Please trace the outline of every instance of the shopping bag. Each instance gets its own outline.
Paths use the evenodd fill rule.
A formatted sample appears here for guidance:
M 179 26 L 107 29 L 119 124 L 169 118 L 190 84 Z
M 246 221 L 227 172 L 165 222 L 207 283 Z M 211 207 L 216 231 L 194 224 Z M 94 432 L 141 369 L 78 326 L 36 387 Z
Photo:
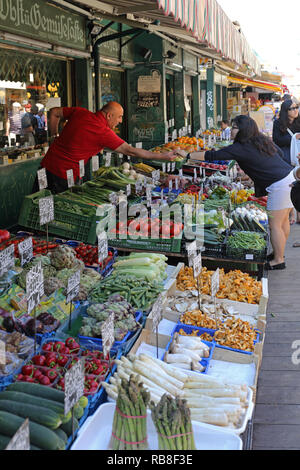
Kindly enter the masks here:
M 300 134 L 299 133 L 293 134 L 288 128 L 288 131 L 291 136 L 290 155 L 291 165 L 293 166 L 297 166 L 299 165 L 299 161 L 298 156 L 300 157 L 300 140 L 296 138 L 298 137 L 296 136 L 300 136 Z

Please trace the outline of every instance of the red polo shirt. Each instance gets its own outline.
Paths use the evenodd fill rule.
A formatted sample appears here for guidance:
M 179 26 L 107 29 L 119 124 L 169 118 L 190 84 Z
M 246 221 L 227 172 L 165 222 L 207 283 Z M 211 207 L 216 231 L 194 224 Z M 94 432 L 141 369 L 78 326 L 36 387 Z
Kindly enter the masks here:
M 108 126 L 104 115 L 99 110 L 95 113 L 89 111 L 84 108 L 76 107 L 64 107 L 63 112 L 64 118 L 68 121 L 61 133 L 54 141 L 51 145 L 42 161 L 41 165 L 53 174 L 63 179 L 67 179 L 66 171 L 72 169 L 75 182 L 79 175 L 79 161 L 84 160 L 85 165 L 90 158 L 98 153 L 105 148 L 115 150 L 125 142 L 114 133 Z

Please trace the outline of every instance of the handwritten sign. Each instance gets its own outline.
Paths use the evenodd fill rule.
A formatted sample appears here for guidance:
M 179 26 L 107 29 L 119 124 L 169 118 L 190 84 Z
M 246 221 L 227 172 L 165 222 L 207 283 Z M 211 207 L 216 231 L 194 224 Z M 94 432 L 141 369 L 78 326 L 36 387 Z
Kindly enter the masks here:
M 117 205 L 119 200 L 118 195 L 114 192 L 113 192 L 109 194 L 109 199 L 110 201 L 113 205 Z
M 99 169 L 99 159 L 98 155 L 96 155 L 92 157 L 92 171 L 95 172 Z
M 106 155 L 104 157 L 105 162 L 105 166 L 107 167 L 111 166 L 111 158 L 112 154 L 110 153 L 106 153 Z
M 20 257 L 21 264 L 22 268 L 26 263 L 30 262 L 33 257 L 33 244 L 32 237 L 29 237 L 23 241 L 18 244 L 18 249 Z
M 80 284 L 80 270 L 78 270 L 68 279 L 67 288 L 66 303 L 67 303 L 71 302 L 74 298 L 78 296 L 79 292 Z
M 126 194 L 128 198 L 131 194 L 131 184 L 127 184 L 126 187 Z
M 197 255 L 197 244 L 196 240 L 188 244 L 186 244 L 187 255 L 188 257 L 189 267 L 193 266 L 193 261 L 194 259 Z
M 82 178 L 85 176 L 85 167 L 84 160 L 80 160 L 79 163 L 79 177 Z
M 15 264 L 14 251 L 14 245 L 12 244 L 5 249 L 1 251 L 0 252 L 0 277 L 4 275 L 9 269 L 13 268 Z
M 217 292 L 218 294 L 219 288 L 219 268 L 212 274 L 211 279 L 211 295 L 212 297 L 216 297 Z
M 38 264 L 32 267 L 26 276 L 26 285 L 27 307 L 27 313 L 30 314 L 34 309 L 34 308 L 38 306 L 40 302 L 40 300 L 44 293 L 44 279 L 42 266 L 40 261 Z
M 85 377 L 84 368 L 84 358 L 80 358 L 65 374 L 65 386 L 64 409 L 64 413 L 66 416 L 69 412 L 76 404 L 83 395 L 84 393 L 84 381 Z
M 0 340 L 0 365 L 6 365 L 6 343 L 4 341 Z
M 66 171 L 67 176 L 67 180 L 68 188 L 70 188 L 74 186 L 74 176 L 73 171 L 74 170 L 70 169 Z
M 108 245 L 107 236 L 106 232 L 102 232 L 102 233 L 98 235 L 98 262 L 101 263 L 107 258 L 108 254 Z
M 30 419 L 26 418 L 22 425 L 21 425 L 12 438 L 8 444 L 5 450 L 11 450 L 15 451 L 19 450 L 23 451 L 24 450 L 30 450 L 30 439 L 29 424 L 29 420 Z
M 194 257 L 193 262 L 193 270 L 194 278 L 196 278 L 201 274 L 202 268 L 202 257 L 200 252 L 198 255 Z
M 40 191 L 47 188 L 48 184 L 47 179 L 46 170 L 45 168 L 41 168 L 41 169 L 37 171 L 38 182 L 39 188 Z
M 102 345 L 103 349 L 104 357 L 106 357 L 110 352 L 111 348 L 115 341 L 114 332 L 114 313 L 112 313 L 102 325 L 101 328 Z
M 39 200 L 39 212 L 40 224 L 41 226 L 46 224 L 54 220 L 54 201 L 53 196 L 47 196 L 49 197 L 41 198 Z
M 159 322 L 160 323 L 162 315 L 162 311 L 163 305 L 165 298 L 162 294 L 160 294 L 157 299 L 155 303 L 153 304 L 151 312 L 152 324 L 152 328 L 154 332 L 158 327 Z
M 146 193 L 147 205 L 148 207 L 151 206 L 152 200 L 152 187 L 151 185 L 147 185 L 146 188 Z

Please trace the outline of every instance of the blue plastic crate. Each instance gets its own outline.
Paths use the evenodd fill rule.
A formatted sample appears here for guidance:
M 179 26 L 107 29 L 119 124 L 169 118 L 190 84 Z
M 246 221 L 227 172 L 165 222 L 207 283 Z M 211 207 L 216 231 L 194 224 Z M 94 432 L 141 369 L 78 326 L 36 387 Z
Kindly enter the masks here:
M 191 334 L 195 329 L 199 330 L 199 334 L 196 335 L 199 336 L 203 333 L 211 332 L 214 332 L 214 330 L 209 330 L 179 323 L 174 327 L 174 328 L 171 334 L 171 339 L 166 347 L 166 351 L 168 351 L 172 341 L 174 334 L 182 329 L 186 332 L 184 333 Z M 210 350 L 210 353 L 208 358 L 203 358 L 200 362 L 200 363 L 205 369 L 202 373 L 202 374 L 206 374 L 207 373 L 209 364 L 212 357 L 215 346 L 215 342 L 214 341 L 210 342 L 205 341 L 201 341 L 208 346 Z

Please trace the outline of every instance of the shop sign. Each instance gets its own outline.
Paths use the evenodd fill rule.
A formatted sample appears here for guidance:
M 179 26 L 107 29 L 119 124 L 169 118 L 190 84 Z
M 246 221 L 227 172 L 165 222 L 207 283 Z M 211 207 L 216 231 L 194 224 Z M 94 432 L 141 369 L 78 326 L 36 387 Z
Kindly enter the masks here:
M 75 49 L 86 50 L 85 18 L 78 15 L 49 4 L 48 2 L 27 0 L 0 0 L 0 29 L 16 34 L 29 37 Z

